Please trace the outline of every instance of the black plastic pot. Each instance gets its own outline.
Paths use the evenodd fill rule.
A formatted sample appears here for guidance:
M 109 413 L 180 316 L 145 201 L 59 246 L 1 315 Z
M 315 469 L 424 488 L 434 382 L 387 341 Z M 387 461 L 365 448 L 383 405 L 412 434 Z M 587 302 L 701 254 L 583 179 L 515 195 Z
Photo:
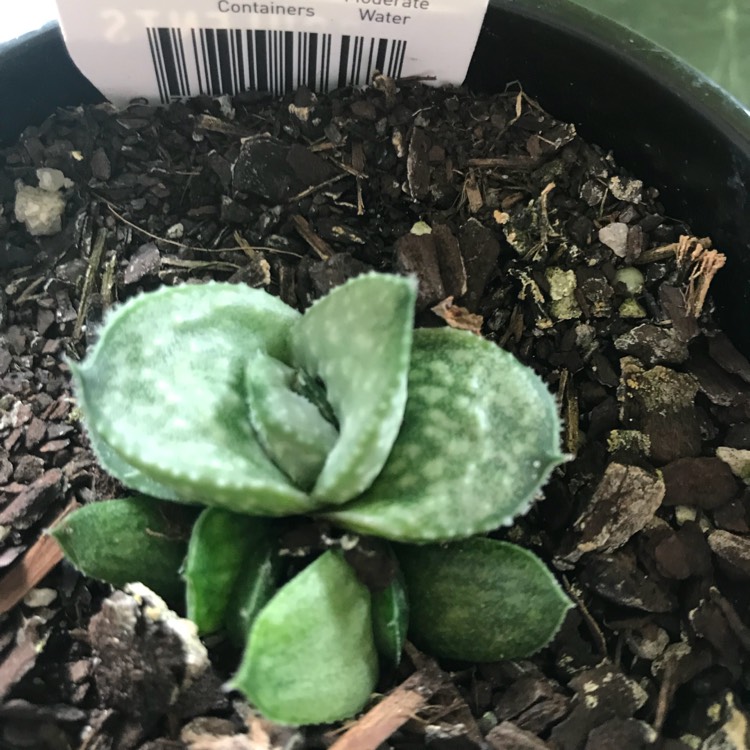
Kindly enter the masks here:
M 475 90 L 502 90 L 508 82 L 516 80 L 550 112 L 577 125 L 582 136 L 613 151 L 620 164 L 662 191 L 663 203 L 672 215 L 689 222 L 698 236 L 710 235 L 717 246 L 729 256 L 728 268 L 720 273 L 714 289 L 726 330 L 745 352 L 750 353 L 750 207 L 747 184 L 750 180 L 750 113 L 729 95 L 670 54 L 617 25 L 563 0 L 491 0 L 467 81 Z M 82 77 L 68 57 L 58 28 L 51 26 L 0 48 L 0 141 L 15 137 L 27 124 L 38 124 L 58 106 L 100 101 L 101 95 Z

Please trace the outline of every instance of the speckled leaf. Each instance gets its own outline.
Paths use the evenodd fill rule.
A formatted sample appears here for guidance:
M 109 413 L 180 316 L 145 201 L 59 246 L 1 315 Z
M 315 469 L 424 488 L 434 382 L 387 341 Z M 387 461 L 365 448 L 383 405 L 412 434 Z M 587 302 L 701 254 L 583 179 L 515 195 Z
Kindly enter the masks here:
M 327 723 L 350 717 L 363 707 L 375 685 L 377 677 L 377 659 L 372 634 L 370 596 L 347 563 L 336 553 L 329 551 L 320 557 L 279 590 L 256 618 L 240 668 L 230 686 L 243 692 L 267 718 L 283 724 L 294 725 Z
M 87 505 L 66 516 L 49 531 L 60 545 L 68 559 L 87 576 L 119 586 L 135 582 L 141 582 L 172 603 L 181 599 L 184 588 L 179 572 L 187 550 L 187 542 L 194 514 L 171 503 L 167 503 L 151 498 L 136 497 L 101 501 Z
M 182 501 L 175 490 L 160 483 L 141 472 L 133 466 L 129 464 L 102 439 L 98 432 L 88 429 L 87 431 L 90 443 L 100 465 L 112 476 L 117 479 L 126 487 L 146 496 L 157 498 L 164 500 Z
M 572 604 L 544 564 L 532 553 L 513 544 L 484 538 L 475 538 L 446 545 L 402 546 L 396 549 L 406 581 L 410 607 L 409 637 L 421 648 L 438 657 L 481 662 L 527 657 L 543 647 L 553 638 Z
M 561 462 L 560 427 L 555 401 L 540 378 L 508 353 L 474 334 L 450 329 L 428 329 L 415 331 L 404 423 L 384 469 L 367 492 L 343 508 L 327 514 L 328 519 L 353 530 L 395 540 L 423 542 L 462 538 L 511 523 L 515 516 L 525 512 L 553 468 Z
M 292 389 L 295 371 L 280 361 L 262 353 L 258 354 L 249 361 L 246 371 L 247 400 L 250 411 L 250 419 L 260 443 L 279 468 L 301 489 L 310 491 L 338 437 L 338 430 L 322 416 L 317 407 L 306 398 Z
M 314 304 L 294 326 L 292 336 L 294 365 L 300 366 L 309 374 L 321 378 L 327 390 L 327 396 L 340 425 L 338 442 L 330 453 L 314 487 L 313 495 L 324 502 L 335 504 L 346 502 L 369 486 L 386 461 L 401 424 L 404 409 L 416 290 L 415 282 L 407 278 L 377 274 L 367 274 L 345 283 Z
M 407 594 L 403 578 L 400 571 L 393 581 L 383 590 L 372 593 L 372 606 L 373 632 L 377 650 L 386 661 L 394 667 L 399 664 L 406 639 L 409 619 L 409 608 Z
M 219 630 L 224 626 L 229 603 L 240 576 L 247 568 L 248 558 L 255 547 L 260 545 L 264 547 L 271 532 L 268 520 L 256 517 L 238 514 L 218 508 L 207 508 L 202 512 L 194 526 L 190 538 L 184 569 L 186 588 L 187 615 L 196 625 L 200 634 L 208 634 Z
M 300 315 L 265 292 L 238 285 L 208 284 L 166 288 L 138 297 L 122 306 L 109 317 L 94 348 L 78 367 L 71 363 L 78 399 L 89 431 L 125 464 L 187 501 L 202 502 L 240 512 L 277 515 L 299 512 L 310 508 L 310 502 L 266 456 L 251 427 L 244 398 L 244 371 L 247 360 L 257 349 L 283 360 L 288 357 L 289 328 Z
M 228 605 L 225 624 L 230 640 L 239 648 L 245 645 L 252 625 L 259 613 L 279 588 L 283 569 L 282 559 L 279 554 L 277 537 L 272 532 L 254 540 L 248 550 Z

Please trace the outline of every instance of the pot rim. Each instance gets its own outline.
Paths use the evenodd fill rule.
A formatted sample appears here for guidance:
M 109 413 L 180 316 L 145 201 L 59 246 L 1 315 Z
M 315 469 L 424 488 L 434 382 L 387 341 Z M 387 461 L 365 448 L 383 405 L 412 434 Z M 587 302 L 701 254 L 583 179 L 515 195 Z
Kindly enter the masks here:
M 490 0 L 489 7 L 508 12 L 562 32 L 588 46 L 614 57 L 664 88 L 671 89 L 679 98 L 688 102 L 706 119 L 728 134 L 734 133 L 733 141 L 746 141 L 746 151 L 750 154 L 750 108 L 715 81 L 676 54 L 628 27 L 604 15 L 587 9 L 569 0 Z

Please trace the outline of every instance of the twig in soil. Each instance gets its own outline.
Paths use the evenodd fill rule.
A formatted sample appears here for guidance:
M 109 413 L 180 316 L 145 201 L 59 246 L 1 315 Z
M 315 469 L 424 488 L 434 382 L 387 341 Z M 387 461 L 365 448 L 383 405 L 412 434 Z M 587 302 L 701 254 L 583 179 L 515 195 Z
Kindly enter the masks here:
M 117 257 L 116 252 L 113 252 L 105 263 L 102 275 L 101 290 L 102 305 L 105 310 L 109 308 L 114 301 L 115 275 L 116 269 Z
M 207 248 L 200 246 L 191 245 L 157 235 L 132 222 L 119 213 L 113 204 L 102 196 L 94 194 L 96 198 L 104 203 L 115 218 L 123 223 L 135 231 L 149 238 L 159 242 L 171 245 L 178 248 L 190 250 L 197 252 L 213 253 L 239 251 L 245 251 L 244 247 L 240 245 L 227 247 L 215 248 Z M 295 257 L 303 257 L 295 252 L 264 246 L 253 246 L 253 250 L 278 254 L 291 255 Z
M 710 237 L 700 238 L 693 238 L 683 235 L 678 242 L 669 243 L 665 245 L 642 252 L 639 256 L 632 261 L 634 265 L 646 265 L 654 262 L 658 262 L 672 258 L 681 254 L 694 243 L 700 245 L 704 248 L 708 248 L 712 247 L 712 241 Z
M 418 711 L 425 706 L 428 700 L 443 685 L 443 676 L 440 671 L 429 668 L 417 671 L 365 714 L 332 745 L 328 750 L 375 750 Z
M 309 187 L 288 199 L 287 203 L 293 203 L 303 199 L 326 187 L 336 183 L 349 176 L 352 176 L 347 169 L 345 173 L 334 176 L 316 185 Z
M 653 729 L 660 735 L 666 718 L 675 688 L 674 677 L 676 662 L 667 659 L 663 672 L 659 691 L 657 701 L 655 716 L 653 723 Z
M 196 117 L 195 126 L 197 131 L 198 129 L 206 131 L 221 133 L 225 135 L 234 136 L 242 138 L 246 138 L 252 136 L 252 132 L 247 129 L 213 116 L 205 114 L 201 114 Z
M 27 551 L 20 562 L 12 568 L 10 572 L 0 579 L 0 614 L 9 611 L 25 597 L 27 593 L 39 583 L 63 558 L 62 550 L 53 538 L 45 534 L 36 541 Z M 79 503 L 73 500 L 52 523 L 56 523 L 72 511 L 79 507 Z
M 108 233 L 105 229 L 101 228 L 97 233 L 93 248 L 87 266 L 78 310 L 75 324 L 72 336 L 74 342 L 78 342 L 82 334 L 85 320 L 89 309 L 96 276 L 98 272 Z
M 300 215 L 296 214 L 291 217 L 292 221 L 298 233 L 322 260 L 326 261 L 334 255 L 333 249 L 320 237 L 315 233 L 307 220 Z
M 46 280 L 46 276 L 40 276 L 27 287 L 18 297 L 15 304 L 19 307 L 26 302 L 31 300 L 33 294 L 38 288 L 42 287 Z
M 644 265 L 669 259 L 675 256 L 680 243 L 670 243 L 665 245 L 642 252 L 641 254 L 632 261 L 634 265 Z
M 540 225 L 541 245 L 547 251 L 547 242 L 550 237 L 558 236 L 551 224 L 548 211 L 548 201 L 549 195 L 556 187 L 555 182 L 549 182 L 542 191 L 540 195 Z
M 365 156 L 362 141 L 357 141 L 352 144 L 352 154 L 351 152 L 352 167 L 362 174 L 365 166 Z M 357 176 L 356 180 L 357 200 L 357 216 L 363 216 L 365 212 L 363 197 L 362 182 L 362 177 Z
M 308 148 L 311 152 L 315 153 L 333 150 L 337 148 L 336 144 L 329 141 L 325 138 L 319 140 L 309 144 Z
M 155 240 L 181 248 L 197 250 L 202 248 L 196 248 L 186 244 L 157 235 L 145 229 L 130 221 L 117 211 L 113 204 L 104 197 L 94 194 L 96 198 L 104 203 L 115 218 L 132 229 L 149 238 Z M 205 249 L 209 252 L 211 250 Z
M 353 164 L 346 164 L 348 163 L 332 158 L 334 157 L 326 156 L 328 161 L 346 173 L 356 178 L 369 179 L 368 175 L 362 171 L 363 168 L 358 167 Z M 321 186 L 325 186 L 323 182 L 318 186 L 311 186 L 316 189 Z M 344 175 L 340 175 L 342 178 Z
M 470 159 L 466 162 L 468 167 L 483 168 L 491 168 L 526 171 L 539 165 L 541 160 L 537 157 L 520 155 L 516 156 L 477 158 Z
M 573 385 L 570 373 L 567 369 L 562 369 L 560 377 L 560 383 L 558 392 L 562 409 L 564 425 L 563 429 L 564 441 L 564 448 L 567 453 L 574 454 L 577 452 L 580 438 L 579 433 L 579 407 L 578 400 Z
M 600 655 L 605 658 L 608 658 L 608 653 L 606 640 L 601 630 L 578 593 L 571 585 L 566 576 L 561 577 L 566 592 L 572 598 L 579 609 L 584 620 L 588 628 L 592 635 Z
M 235 271 L 242 267 L 236 264 L 224 261 L 210 261 L 188 260 L 179 258 L 172 256 L 163 256 L 161 261 L 162 265 L 166 266 L 189 269 L 199 269 L 206 270 L 211 269 Z

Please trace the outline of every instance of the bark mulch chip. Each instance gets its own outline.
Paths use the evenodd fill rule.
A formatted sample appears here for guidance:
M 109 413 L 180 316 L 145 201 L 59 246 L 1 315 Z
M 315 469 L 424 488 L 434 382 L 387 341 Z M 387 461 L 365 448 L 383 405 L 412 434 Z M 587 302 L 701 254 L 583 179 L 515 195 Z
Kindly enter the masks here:
M 366 90 L 343 89 L 321 98 L 304 89 L 277 101 L 258 94 L 235 97 L 230 111 L 207 97 L 156 109 L 138 102 L 120 113 L 107 104 L 60 111 L 0 151 L 0 638 L 0 748 L 113 750 L 271 750 L 276 748 L 557 750 L 735 748 L 745 747 L 750 622 L 750 362 L 717 326 L 708 287 L 725 262 L 722 252 L 665 212 L 658 194 L 515 88 L 491 97 L 380 77 Z M 529 546 L 550 564 L 576 604 L 551 646 L 529 660 L 477 665 L 436 662 L 410 647 L 400 669 L 384 674 L 370 710 L 344 726 L 291 729 L 274 726 L 222 685 L 239 659 L 223 642 L 207 641 L 212 667 L 193 673 L 202 645 L 183 641 L 139 591 L 119 592 L 77 574 L 43 532 L 64 510 L 123 492 L 96 466 L 72 397 L 66 358 L 78 359 L 95 340 L 102 318 L 115 303 L 164 284 L 200 283 L 212 278 L 266 289 L 300 310 L 338 284 L 369 269 L 413 273 L 419 281 L 417 325 L 472 329 L 531 364 L 559 397 L 569 462 L 557 470 L 529 515 L 493 535 Z M 15 189 L 37 185 L 37 168 L 59 169 L 69 179 L 59 233 L 36 235 L 14 218 Z M 315 526 L 284 543 L 293 549 L 316 550 L 322 529 Z M 366 555 L 350 554 L 361 576 L 368 578 Z

